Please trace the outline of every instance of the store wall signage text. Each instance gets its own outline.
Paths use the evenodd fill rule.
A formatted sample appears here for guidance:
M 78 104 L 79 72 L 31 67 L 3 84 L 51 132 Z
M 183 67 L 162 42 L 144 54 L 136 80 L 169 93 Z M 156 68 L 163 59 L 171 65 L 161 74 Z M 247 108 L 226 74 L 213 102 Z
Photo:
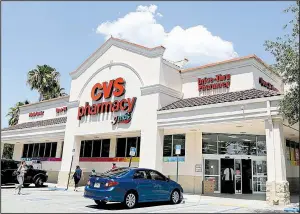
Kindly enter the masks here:
M 204 90 L 208 90 L 222 88 L 229 88 L 230 86 L 231 75 L 229 74 L 222 75 L 220 74 L 218 75 L 217 75 L 213 78 L 198 78 L 198 90 L 200 91 Z
M 119 116 L 114 117 L 114 120 L 112 121 L 112 125 L 114 125 L 118 123 L 122 123 L 126 124 L 130 122 L 131 120 L 131 113 L 126 113 L 126 114 Z
M 103 113 L 108 112 L 114 112 L 125 111 L 130 114 L 131 114 L 134 108 L 137 97 L 131 98 L 125 98 L 120 100 L 110 101 L 106 101 L 95 104 L 90 105 L 89 102 L 86 102 L 85 105 L 78 108 L 78 114 L 77 119 L 80 120 L 83 116 L 94 115 Z M 122 97 L 125 93 L 125 80 L 122 78 L 116 78 L 118 79 L 108 81 L 110 82 L 96 83 L 91 90 L 91 97 L 93 101 L 98 101 L 102 99 L 102 98 L 107 99 L 111 98 L 112 96 L 117 97 Z M 115 121 L 120 119 L 114 119 Z
M 64 112 L 68 111 L 67 110 L 67 107 L 62 107 L 60 108 L 56 108 L 56 113 L 59 113 L 57 114 Z
M 29 113 L 29 117 L 43 116 L 44 115 L 44 111 L 40 111 L 38 112 L 33 112 Z
M 278 91 L 279 90 L 275 88 L 271 83 L 267 82 L 262 78 L 260 76 L 259 81 L 259 82 L 262 87 L 265 87 L 270 90 Z

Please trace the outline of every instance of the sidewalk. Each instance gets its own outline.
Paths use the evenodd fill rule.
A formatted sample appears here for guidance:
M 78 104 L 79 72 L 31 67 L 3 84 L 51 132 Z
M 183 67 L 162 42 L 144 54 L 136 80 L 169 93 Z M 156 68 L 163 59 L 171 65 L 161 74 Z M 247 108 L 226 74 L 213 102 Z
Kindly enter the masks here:
M 292 203 L 289 205 L 283 206 L 279 206 L 279 205 L 275 206 L 269 205 L 266 201 L 258 200 L 241 199 L 227 198 L 209 196 L 201 195 L 194 195 L 184 194 L 184 199 L 185 203 L 198 203 L 199 205 L 204 204 L 220 206 L 225 206 L 238 207 L 245 208 L 258 211 L 266 211 L 264 212 L 271 211 L 281 211 L 283 212 L 285 208 L 294 207 L 299 207 L 299 203 Z
M 270 205 L 264 200 L 256 200 L 236 198 L 218 197 L 203 195 L 184 194 L 184 199 L 182 203 L 187 204 L 191 204 L 199 206 L 206 205 L 212 206 L 216 206 L 237 207 L 252 210 L 258 212 L 283 212 L 285 208 L 294 207 L 299 207 L 299 203 L 291 203 L 290 205 L 284 206 L 278 206 L 280 205 L 274 206 Z M 69 187 L 68 191 L 67 189 L 66 191 L 66 187 L 60 187 L 55 184 L 51 183 L 45 183 L 48 187 L 49 191 L 65 191 L 72 192 L 74 191 L 74 187 Z M 84 186 L 80 186 L 82 187 L 78 187 L 78 192 L 83 192 L 84 190 Z

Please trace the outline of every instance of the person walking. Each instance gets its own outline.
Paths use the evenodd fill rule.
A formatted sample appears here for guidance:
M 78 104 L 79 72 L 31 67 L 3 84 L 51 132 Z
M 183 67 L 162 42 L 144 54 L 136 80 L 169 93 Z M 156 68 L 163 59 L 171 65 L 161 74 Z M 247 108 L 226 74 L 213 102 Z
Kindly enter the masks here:
M 20 195 L 21 194 L 21 190 L 24 182 L 24 179 L 26 171 L 26 165 L 25 161 L 22 161 L 16 172 L 17 176 L 17 179 L 18 183 L 15 188 L 15 195 L 17 190 L 18 190 L 18 193 L 16 194 Z
M 112 168 L 112 169 L 116 169 L 117 167 L 115 163 L 111 164 L 113 165 Z
M 82 177 L 82 171 L 78 165 L 77 165 L 74 173 L 73 176 L 74 181 L 75 185 L 74 191 L 79 191 L 77 190 L 78 184 L 79 182 Z

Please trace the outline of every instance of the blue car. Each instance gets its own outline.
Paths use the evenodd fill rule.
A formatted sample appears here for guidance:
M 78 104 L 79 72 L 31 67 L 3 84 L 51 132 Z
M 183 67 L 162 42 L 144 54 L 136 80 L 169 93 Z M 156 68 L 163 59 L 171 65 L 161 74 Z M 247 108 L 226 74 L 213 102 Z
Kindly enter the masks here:
M 121 168 L 117 168 L 109 171 L 98 176 L 91 176 L 85 188 L 84 193 L 85 198 L 93 199 L 98 206 L 104 205 L 108 202 L 120 202 L 124 204 L 126 208 L 134 208 L 139 202 L 148 202 L 169 201 L 173 204 L 179 204 L 183 198 L 183 190 L 181 186 L 163 175 L 157 171 L 143 168 L 134 168 L 125 167 Z

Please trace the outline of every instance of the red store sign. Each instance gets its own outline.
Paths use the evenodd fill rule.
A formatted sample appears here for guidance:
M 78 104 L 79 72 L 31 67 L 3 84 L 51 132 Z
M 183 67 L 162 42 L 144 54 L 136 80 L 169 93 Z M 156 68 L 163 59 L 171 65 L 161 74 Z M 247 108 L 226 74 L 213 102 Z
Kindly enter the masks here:
M 29 113 L 29 117 L 43 116 L 44 115 L 44 111 L 40 111 L 38 112 L 33 112 Z
M 260 76 L 259 81 L 259 82 L 262 87 L 265 87 L 270 90 L 278 91 L 279 90 L 275 88 L 271 83 L 267 82 L 262 78 Z
M 230 86 L 231 75 L 229 74 L 222 75 L 220 74 L 218 75 L 217 75 L 213 78 L 198 78 L 198 90 L 200 91 L 204 90 L 208 90 L 222 88 L 229 88 Z
M 58 113 L 58 114 L 62 112 L 66 112 L 67 111 L 67 107 L 62 107 L 60 108 L 56 108 L 56 113 Z
M 114 120 L 113 125 L 121 122 L 126 123 L 130 122 L 131 118 L 131 114 L 134 108 L 137 97 L 131 98 L 125 98 L 121 100 L 109 101 L 101 102 L 96 104 L 90 105 L 87 101 L 84 106 L 78 107 L 78 112 L 77 119 L 80 120 L 84 116 L 100 114 L 107 112 L 113 112 L 126 111 L 126 118 L 120 118 L 120 116 L 115 117 Z M 116 78 L 118 79 L 108 81 L 110 82 L 96 83 L 91 90 L 91 97 L 93 101 L 98 101 L 102 99 L 102 98 L 107 99 L 111 98 L 112 96 L 119 97 L 123 96 L 125 93 L 125 80 L 122 78 Z

